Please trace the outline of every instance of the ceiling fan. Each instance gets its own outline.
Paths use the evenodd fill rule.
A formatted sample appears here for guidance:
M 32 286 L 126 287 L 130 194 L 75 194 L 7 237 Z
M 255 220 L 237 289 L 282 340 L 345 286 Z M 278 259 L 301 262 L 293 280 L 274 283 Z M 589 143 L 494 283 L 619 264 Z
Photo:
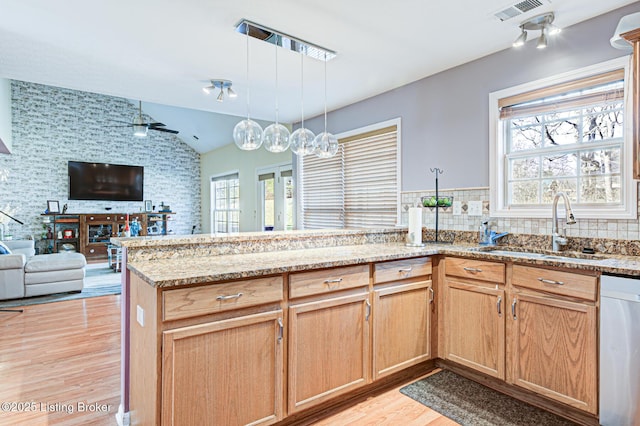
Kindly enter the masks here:
M 158 122 L 146 123 L 142 116 L 141 101 L 139 101 L 139 106 L 138 113 L 133 119 L 132 123 L 127 123 L 125 127 L 133 127 L 134 136 L 139 137 L 146 137 L 148 130 L 154 130 L 178 135 L 179 131 L 165 128 L 165 124 Z M 122 126 L 116 126 L 119 127 L 124 127 Z

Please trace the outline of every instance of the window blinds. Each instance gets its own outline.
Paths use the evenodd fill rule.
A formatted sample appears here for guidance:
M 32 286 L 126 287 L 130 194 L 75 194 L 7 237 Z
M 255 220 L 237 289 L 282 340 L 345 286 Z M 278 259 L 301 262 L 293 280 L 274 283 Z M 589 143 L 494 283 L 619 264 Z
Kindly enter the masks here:
M 304 229 L 333 228 L 363 228 L 395 226 L 397 219 L 398 191 L 397 125 L 339 140 L 339 150 L 335 157 L 326 160 L 311 156 L 302 158 L 301 176 L 302 188 L 302 219 Z
M 500 119 L 505 119 L 571 109 L 600 103 L 620 101 L 624 99 L 624 69 L 613 71 L 544 88 L 504 98 L 498 100 L 498 105 L 500 109 Z

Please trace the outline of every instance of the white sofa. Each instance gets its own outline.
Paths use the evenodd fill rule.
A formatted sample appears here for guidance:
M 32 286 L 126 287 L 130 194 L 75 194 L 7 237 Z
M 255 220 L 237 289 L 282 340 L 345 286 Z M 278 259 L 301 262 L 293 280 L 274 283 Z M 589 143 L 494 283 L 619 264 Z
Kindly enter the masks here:
M 86 259 L 81 253 L 62 253 L 48 254 L 35 256 L 34 240 L 2 241 L 9 248 L 10 254 L 0 255 L 0 300 L 20 298 L 65 292 L 79 292 L 83 289 L 85 273 Z

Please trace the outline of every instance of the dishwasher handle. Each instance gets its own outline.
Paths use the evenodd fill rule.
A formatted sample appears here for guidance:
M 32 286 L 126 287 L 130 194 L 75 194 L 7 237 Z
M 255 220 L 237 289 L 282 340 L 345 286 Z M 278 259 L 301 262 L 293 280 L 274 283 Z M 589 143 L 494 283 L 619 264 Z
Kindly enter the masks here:
M 622 300 L 633 302 L 640 303 L 640 294 L 636 294 L 624 292 L 608 290 L 601 290 L 601 297 L 605 297 Z

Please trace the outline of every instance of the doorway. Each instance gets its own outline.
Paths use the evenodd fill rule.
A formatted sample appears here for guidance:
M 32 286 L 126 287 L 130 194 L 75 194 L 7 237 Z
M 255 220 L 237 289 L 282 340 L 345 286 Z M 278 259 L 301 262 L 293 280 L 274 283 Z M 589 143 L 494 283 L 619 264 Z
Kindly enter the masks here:
M 258 229 L 263 231 L 284 230 L 291 230 L 295 229 L 295 186 L 291 164 L 273 166 L 266 168 L 258 169 L 257 174 L 257 179 L 259 200 Z

